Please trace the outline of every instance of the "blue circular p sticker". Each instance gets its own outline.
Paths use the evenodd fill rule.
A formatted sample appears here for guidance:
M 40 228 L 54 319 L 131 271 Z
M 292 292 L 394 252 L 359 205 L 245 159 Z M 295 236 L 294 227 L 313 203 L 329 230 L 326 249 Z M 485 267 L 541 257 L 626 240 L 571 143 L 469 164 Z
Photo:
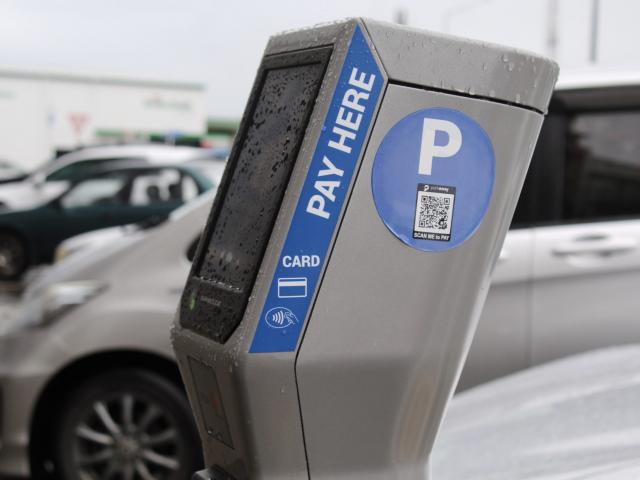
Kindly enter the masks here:
M 430 108 L 417 111 L 405 117 L 392 127 L 383 140 L 374 159 L 372 178 L 372 188 L 375 205 L 382 220 L 392 233 L 407 245 L 423 251 L 436 252 L 444 251 L 457 247 L 471 237 L 478 228 L 488 209 L 493 191 L 495 178 L 495 155 L 490 138 L 481 126 L 469 116 L 459 111 L 446 108 Z

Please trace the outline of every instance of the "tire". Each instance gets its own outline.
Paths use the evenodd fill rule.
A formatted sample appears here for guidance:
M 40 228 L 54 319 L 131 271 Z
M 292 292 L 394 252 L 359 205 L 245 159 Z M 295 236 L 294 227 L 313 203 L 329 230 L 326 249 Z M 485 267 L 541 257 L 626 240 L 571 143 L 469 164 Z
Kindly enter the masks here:
M 54 431 L 51 445 L 55 448 L 54 457 L 59 479 L 68 480 L 83 480 L 95 478 L 126 480 L 188 480 L 194 472 L 202 468 L 201 446 L 187 398 L 178 386 L 156 373 L 140 369 L 121 369 L 96 376 L 75 389 L 58 410 L 62 415 Z
M 0 280 L 6 281 L 18 279 L 26 270 L 29 265 L 29 260 L 25 243 L 17 236 L 9 232 L 0 232 Z

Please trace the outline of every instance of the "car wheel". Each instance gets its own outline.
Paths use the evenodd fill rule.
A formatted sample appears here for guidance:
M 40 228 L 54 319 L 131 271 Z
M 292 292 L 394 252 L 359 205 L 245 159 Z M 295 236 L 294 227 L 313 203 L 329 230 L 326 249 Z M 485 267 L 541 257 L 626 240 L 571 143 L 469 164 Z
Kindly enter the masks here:
M 201 446 L 186 396 L 175 384 L 153 372 L 135 369 L 114 371 L 95 377 L 74 391 L 59 410 L 62 416 L 54 438 L 56 466 L 61 478 L 68 480 L 107 479 L 112 478 L 122 480 L 188 480 L 196 470 L 202 469 Z
M 27 250 L 23 241 L 13 234 L 6 232 L 0 232 L 0 280 L 10 280 L 18 278 L 25 271 L 28 266 Z

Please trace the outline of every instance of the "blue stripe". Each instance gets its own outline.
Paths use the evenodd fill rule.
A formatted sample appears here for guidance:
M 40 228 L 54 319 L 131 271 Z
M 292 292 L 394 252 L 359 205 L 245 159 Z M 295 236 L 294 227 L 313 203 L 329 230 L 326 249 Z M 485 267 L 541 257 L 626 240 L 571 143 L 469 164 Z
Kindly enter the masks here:
M 374 57 L 359 26 L 355 30 L 321 134 L 293 217 L 252 343 L 249 353 L 284 352 L 295 351 L 309 311 L 352 178 L 362 152 L 384 81 Z M 299 285 L 300 281 L 306 282 L 306 288 L 300 287 L 292 295 L 290 290 L 277 287 L 293 282 Z M 353 107 L 354 91 L 362 94 L 357 100 L 363 112 Z M 340 139 L 341 134 L 344 138 L 342 144 L 349 148 L 334 144 Z M 306 290 L 306 297 L 299 293 Z

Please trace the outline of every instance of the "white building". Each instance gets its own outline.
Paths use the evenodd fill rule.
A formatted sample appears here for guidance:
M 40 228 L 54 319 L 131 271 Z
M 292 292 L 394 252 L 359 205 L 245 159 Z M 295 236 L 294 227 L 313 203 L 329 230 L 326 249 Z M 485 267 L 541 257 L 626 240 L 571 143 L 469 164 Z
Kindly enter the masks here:
M 188 135 L 203 135 L 206 130 L 205 95 L 204 86 L 196 84 L 144 81 L 124 79 L 0 70 L 0 157 L 28 170 L 50 158 L 56 151 L 72 149 L 84 145 L 131 139 L 144 139 L 151 135 L 181 134 Z

